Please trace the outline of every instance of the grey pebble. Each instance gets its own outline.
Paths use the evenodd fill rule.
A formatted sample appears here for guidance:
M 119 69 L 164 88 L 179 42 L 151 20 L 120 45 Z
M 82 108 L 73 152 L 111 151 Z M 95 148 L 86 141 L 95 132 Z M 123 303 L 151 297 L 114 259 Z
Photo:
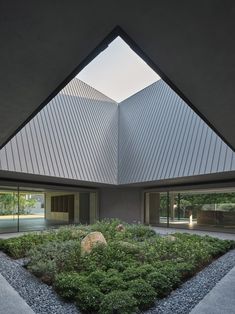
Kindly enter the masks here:
M 211 263 L 196 275 L 182 284 L 179 288 L 175 290 L 167 297 L 156 301 L 155 306 L 151 309 L 143 313 L 146 314 L 188 314 L 200 301 L 235 265 L 235 250 L 232 250 Z M 13 260 L 0 251 L 0 272 L 28 304 L 29 304 L 36 314 L 78 314 L 79 312 L 73 303 L 67 303 L 60 299 L 51 287 L 43 283 L 21 266 L 25 264 L 25 260 Z

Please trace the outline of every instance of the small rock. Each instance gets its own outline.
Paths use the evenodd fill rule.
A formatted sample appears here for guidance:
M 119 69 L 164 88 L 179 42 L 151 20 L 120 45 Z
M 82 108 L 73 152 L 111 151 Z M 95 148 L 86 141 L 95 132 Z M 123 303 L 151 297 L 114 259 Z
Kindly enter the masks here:
M 116 231 L 120 232 L 124 232 L 125 230 L 125 226 L 124 228 L 123 224 L 120 224 L 116 227 Z
M 175 241 L 178 239 L 176 237 L 171 235 L 167 235 L 166 238 L 167 240 L 171 241 Z
M 90 253 L 95 245 L 100 244 L 107 245 L 107 243 L 102 233 L 100 232 L 90 232 L 81 242 L 81 253 Z

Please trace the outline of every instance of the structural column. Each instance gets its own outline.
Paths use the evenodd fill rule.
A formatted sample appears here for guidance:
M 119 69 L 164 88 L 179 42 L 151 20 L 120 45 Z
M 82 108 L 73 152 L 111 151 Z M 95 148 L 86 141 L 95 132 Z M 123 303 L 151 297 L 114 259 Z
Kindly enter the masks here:
M 151 193 L 146 193 L 145 198 L 145 223 L 153 225 L 155 225 L 159 224 L 160 220 L 160 193 L 154 192 L 149 192 Z

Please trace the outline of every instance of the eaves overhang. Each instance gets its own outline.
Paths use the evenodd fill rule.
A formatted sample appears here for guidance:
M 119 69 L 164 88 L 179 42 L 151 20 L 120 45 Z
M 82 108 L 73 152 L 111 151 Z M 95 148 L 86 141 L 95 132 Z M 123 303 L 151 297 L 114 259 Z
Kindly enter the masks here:
M 2 1 L 0 10 L 1 14 L 1 25 L 0 38 L 1 42 L 0 61 L 1 104 L 0 109 L 0 147 L 2 147 L 29 121 L 93 58 L 117 35 L 122 36 L 128 43 L 174 90 L 196 112 L 233 150 L 235 146 L 235 131 L 234 126 L 235 108 L 234 103 L 235 63 L 234 58 L 235 44 L 233 39 L 235 30 L 235 5 L 233 1 L 224 2 L 211 0 L 207 1 L 164 1 L 160 0 L 147 2 L 139 1 L 122 1 L 115 2 L 107 0 L 82 2 L 77 1 L 61 2 L 55 6 L 54 1 L 38 2 L 26 0 L 19 2 Z

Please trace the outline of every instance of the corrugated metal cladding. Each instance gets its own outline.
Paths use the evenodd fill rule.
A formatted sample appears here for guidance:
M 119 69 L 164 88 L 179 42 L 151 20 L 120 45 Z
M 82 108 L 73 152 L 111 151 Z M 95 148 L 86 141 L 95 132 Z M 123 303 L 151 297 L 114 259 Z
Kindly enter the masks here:
M 123 184 L 152 181 L 163 179 L 173 178 L 235 170 L 235 154 L 176 93 L 161 80 L 148 87 L 119 104 L 119 161 L 118 170 L 119 184 Z
M 117 103 L 97 91 L 79 80 L 74 79 L 40 112 L 0 151 L 0 169 L 5 170 L 35 174 L 67 178 L 92 182 L 115 184 L 117 180 L 118 133 L 118 108 Z
M 119 104 L 77 79 L 74 79 L 5 146 L 0 152 L 0 169 L 4 170 L 66 178 L 84 181 L 111 184 L 124 184 L 150 181 L 235 170 L 235 156 L 231 149 L 225 144 L 183 100 L 162 81 L 157 82 L 148 87 Z

